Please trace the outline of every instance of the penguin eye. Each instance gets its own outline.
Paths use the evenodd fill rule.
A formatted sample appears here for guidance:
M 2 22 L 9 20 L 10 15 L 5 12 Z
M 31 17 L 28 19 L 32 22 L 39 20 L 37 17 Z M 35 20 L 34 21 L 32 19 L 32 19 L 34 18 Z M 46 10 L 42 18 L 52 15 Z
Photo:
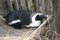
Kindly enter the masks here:
M 37 15 L 35 19 L 36 20 L 40 20 L 40 15 Z

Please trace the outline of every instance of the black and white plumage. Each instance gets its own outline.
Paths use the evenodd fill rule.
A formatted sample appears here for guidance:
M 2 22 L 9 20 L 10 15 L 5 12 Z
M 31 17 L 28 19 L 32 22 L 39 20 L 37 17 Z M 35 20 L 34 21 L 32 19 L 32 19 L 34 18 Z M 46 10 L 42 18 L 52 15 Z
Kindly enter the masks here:
M 27 28 L 32 27 L 38 27 L 41 23 L 41 22 L 43 19 L 48 17 L 48 15 L 39 13 L 33 12 L 26 10 L 18 10 L 20 11 L 11 12 L 4 17 L 6 19 L 6 23 L 11 26 L 17 29 L 21 28 L 22 26 L 29 27 Z

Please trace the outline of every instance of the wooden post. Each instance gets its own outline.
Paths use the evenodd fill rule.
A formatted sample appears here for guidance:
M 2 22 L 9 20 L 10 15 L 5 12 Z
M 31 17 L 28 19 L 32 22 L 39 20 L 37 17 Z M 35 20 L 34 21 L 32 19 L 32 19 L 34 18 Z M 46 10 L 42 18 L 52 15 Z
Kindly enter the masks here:
M 40 1 L 42 0 L 35 0 L 36 4 L 36 12 L 40 12 Z
M 7 0 L 8 2 L 9 10 L 12 11 L 13 11 L 13 8 L 12 4 L 13 0 Z
M 54 27 L 56 32 L 60 33 L 60 0 L 53 0 L 53 4 L 54 10 L 53 8 L 54 12 L 54 16 L 55 24 L 54 22 L 55 26 L 56 27 Z
M 18 11 L 19 9 L 18 0 L 14 0 L 15 2 L 15 6 Z
M 33 11 L 33 7 L 32 0 L 27 0 L 28 9 L 32 11 Z
M 24 8 L 26 11 L 27 7 L 26 4 L 26 0 L 20 0 L 20 4 L 23 10 Z
M 42 13 L 45 14 L 45 0 L 42 0 Z

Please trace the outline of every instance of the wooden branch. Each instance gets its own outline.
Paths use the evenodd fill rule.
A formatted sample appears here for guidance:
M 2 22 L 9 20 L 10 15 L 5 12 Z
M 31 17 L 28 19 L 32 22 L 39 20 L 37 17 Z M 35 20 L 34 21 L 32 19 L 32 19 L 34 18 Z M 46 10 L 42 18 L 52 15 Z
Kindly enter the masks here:
M 34 38 L 37 33 L 40 33 L 41 29 L 47 22 L 48 21 L 52 18 L 52 15 L 48 17 L 37 29 L 28 37 L 23 40 L 29 40 L 33 38 L 33 36 Z
M 5 21 L 5 20 L 0 14 L 0 21 Z

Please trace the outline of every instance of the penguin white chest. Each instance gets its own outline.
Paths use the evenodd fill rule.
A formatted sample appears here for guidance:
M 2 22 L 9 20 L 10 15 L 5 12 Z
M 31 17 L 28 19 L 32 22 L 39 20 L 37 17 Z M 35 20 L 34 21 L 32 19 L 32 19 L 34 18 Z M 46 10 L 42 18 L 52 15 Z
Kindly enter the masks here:
M 25 27 L 37 27 L 42 23 L 40 21 L 37 21 L 30 23 L 31 24 Z
M 35 19 L 38 14 L 35 14 L 31 19 L 32 23 L 31 23 L 27 26 L 25 27 L 38 27 L 41 23 L 41 21 L 39 21 L 35 20 Z

